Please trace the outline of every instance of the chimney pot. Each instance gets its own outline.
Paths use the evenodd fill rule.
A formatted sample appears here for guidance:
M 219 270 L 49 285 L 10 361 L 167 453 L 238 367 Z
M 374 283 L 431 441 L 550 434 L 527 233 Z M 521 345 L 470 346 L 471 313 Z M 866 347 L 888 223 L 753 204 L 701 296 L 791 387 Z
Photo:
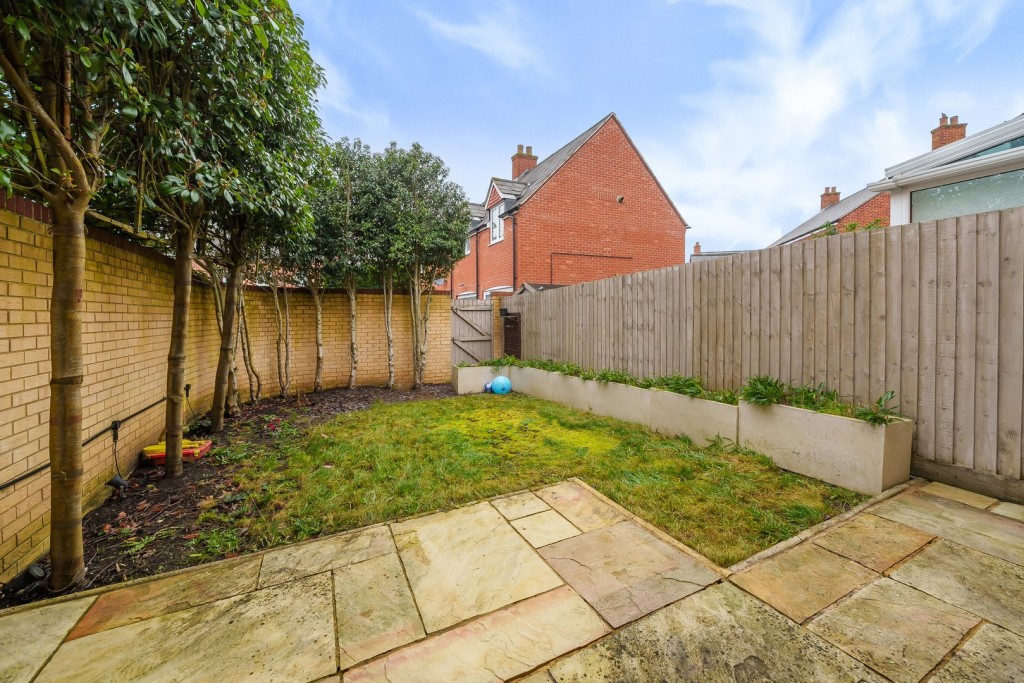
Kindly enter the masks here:
M 932 150 L 963 139 L 966 135 L 967 123 L 960 123 L 958 114 L 949 118 L 944 112 L 939 120 L 939 126 L 931 131 L 932 143 Z
M 840 201 L 840 193 L 838 193 L 835 186 L 826 186 L 824 192 L 820 198 L 820 207 L 822 210 Z
M 537 166 L 537 157 L 532 154 L 532 146 L 526 146 L 524 151 L 524 145 L 517 145 L 517 151 L 512 157 L 512 179 L 520 177 L 523 173 Z

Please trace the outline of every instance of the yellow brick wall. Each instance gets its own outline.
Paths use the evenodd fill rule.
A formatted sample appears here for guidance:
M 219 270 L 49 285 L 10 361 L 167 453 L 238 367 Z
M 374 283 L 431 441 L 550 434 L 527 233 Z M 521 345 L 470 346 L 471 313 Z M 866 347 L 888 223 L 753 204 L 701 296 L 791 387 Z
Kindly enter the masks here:
M 89 228 L 83 320 L 84 383 L 83 388 L 83 439 L 161 398 L 164 394 L 173 295 L 171 261 L 161 254 L 95 228 Z M 46 224 L 0 209 L 0 484 L 48 462 L 49 299 L 52 280 L 51 247 Z M 9 580 L 48 549 L 49 473 L 46 469 L 0 492 L 0 582 Z M 219 342 L 211 290 L 197 283 L 192 294 L 186 379 L 192 386 L 191 403 L 198 415 L 211 405 Z M 360 384 L 382 384 L 388 376 L 381 295 L 359 294 Z M 277 395 L 274 307 L 268 291 L 249 289 L 246 294 L 256 364 L 264 380 L 264 395 Z M 328 294 L 324 305 L 325 387 L 345 386 L 348 379 L 348 301 L 343 292 Z M 312 386 L 315 363 L 314 318 L 311 296 L 301 291 L 290 294 L 292 313 L 292 389 L 307 392 Z M 122 472 L 132 469 L 143 446 L 162 439 L 164 406 L 159 404 L 121 427 L 118 451 Z M 433 300 L 426 381 L 437 383 L 450 381 L 450 317 L 447 295 Z M 85 492 L 89 505 L 96 506 L 107 492 L 104 485 L 115 469 L 109 432 L 84 448 Z M 411 384 L 411 339 L 408 297 L 395 295 L 394 321 L 397 376 L 400 385 Z M 239 379 L 247 399 L 245 372 L 239 357 Z

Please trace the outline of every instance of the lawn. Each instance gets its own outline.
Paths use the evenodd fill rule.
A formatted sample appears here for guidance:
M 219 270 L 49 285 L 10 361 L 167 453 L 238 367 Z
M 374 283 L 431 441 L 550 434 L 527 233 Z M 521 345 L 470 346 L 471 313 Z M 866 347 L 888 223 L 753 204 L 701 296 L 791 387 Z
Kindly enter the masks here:
M 203 516 L 205 530 L 195 541 L 196 559 L 277 545 L 431 511 L 448 509 L 484 498 L 576 477 L 722 566 L 728 566 L 851 507 L 865 496 L 776 468 L 766 457 L 721 443 L 699 449 L 686 439 L 662 437 L 643 427 L 579 412 L 553 403 L 514 394 L 509 396 L 482 395 L 384 405 L 342 415 L 303 431 L 288 422 L 269 421 L 261 427 L 272 435 L 257 446 L 240 442 L 216 451 L 213 458 L 238 462 L 236 505 L 230 513 L 213 508 Z

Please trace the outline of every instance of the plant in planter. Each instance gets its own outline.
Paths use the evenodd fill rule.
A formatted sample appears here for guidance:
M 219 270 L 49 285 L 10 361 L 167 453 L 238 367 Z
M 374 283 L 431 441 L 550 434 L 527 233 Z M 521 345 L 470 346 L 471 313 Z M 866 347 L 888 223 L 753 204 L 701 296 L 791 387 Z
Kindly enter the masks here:
M 858 406 L 840 401 L 837 392 L 823 387 L 789 387 L 773 377 L 751 377 L 740 391 L 739 440 L 742 445 L 764 453 L 782 468 L 866 493 L 878 493 L 909 478 L 913 423 L 897 415 L 895 409 L 888 406 L 895 392 L 887 392 L 871 406 Z
M 749 378 L 746 383 L 739 391 L 739 397 L 748 403 L 759 405 L 785 404 L 786 394 L 786 386 L 778 379 L 765 375 L 760 375 Z

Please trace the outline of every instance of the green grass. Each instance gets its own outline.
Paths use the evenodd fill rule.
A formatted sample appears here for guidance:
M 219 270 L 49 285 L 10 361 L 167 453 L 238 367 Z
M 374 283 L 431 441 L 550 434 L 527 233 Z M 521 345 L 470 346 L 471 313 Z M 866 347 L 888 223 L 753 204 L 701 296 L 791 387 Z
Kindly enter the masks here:
M 448 509 L 487 497 L 577 477 L 722 566 L 730 565 L 862 501 L 862 495 L 778 469 L 766 457 L 720 443 L 698 449 L 688 440 L 661 437 L 640 426 L 586 414 L 555 404 L 514 394 L 508 396 L 478 395 L 431 401 L 378 405 L 368 410 L 346 414 L 302 432 L 289 430 L 268 447 L 251 447 L 236 476 L 244 503 L 232 516 L 208 512 L 209 530 L 196 540 L 197 558 L 225 549 L 240 550 L 268 547 L 425 512 Z

